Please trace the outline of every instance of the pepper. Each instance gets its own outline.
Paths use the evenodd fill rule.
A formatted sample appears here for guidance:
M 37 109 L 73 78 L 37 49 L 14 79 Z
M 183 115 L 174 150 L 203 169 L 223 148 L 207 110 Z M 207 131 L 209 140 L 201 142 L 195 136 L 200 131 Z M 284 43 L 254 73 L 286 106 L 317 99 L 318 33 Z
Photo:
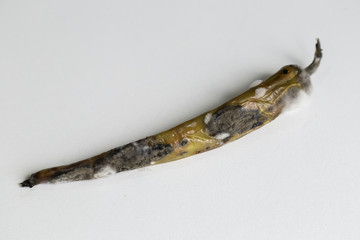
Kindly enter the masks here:
M 42 170 L 33 174 L 26 180 L 19 185 L 23 187 L 32 187 L 38 184 L 47 183 L 65 182 L 95 179 L 119 172 L 172 161 L 176 160 L 214 149 L 233 141 L 263 126 L 278 117 L 286 107 L 297 99 L 302 91 L 309 94 L 311 90 L 310 76 L 316 71 L 322 58 L 322 51 L 319 39 L 317 39 L 315 55 L 312 63 L 304 69 L 296 65 L 287 65 L 266 80 L 220 106 L 195 118 L 166 131 L 111 150 L 85 160 L 71 164 Z

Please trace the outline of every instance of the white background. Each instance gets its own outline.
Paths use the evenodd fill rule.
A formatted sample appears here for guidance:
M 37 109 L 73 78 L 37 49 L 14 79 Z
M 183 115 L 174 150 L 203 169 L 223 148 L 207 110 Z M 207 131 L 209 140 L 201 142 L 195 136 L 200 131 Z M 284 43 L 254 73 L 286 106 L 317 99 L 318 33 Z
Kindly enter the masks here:
M 360 239 L 360 133 L 359 115 L 360 66 L 359 1 L 257 1 L 191 0 L 171 1 L 159 0 L 119 1 L 115 0 L 9 1 L 2 0 L 0 6 L 0 239 L 280 239 Z M 292 63 L 305 67 L 312 61 L 316 36 L 321 39 L 324 57 L 318 72 L 312 77 L 314 88 L 310 103 L 296 111 L 280 116 L 277 120 L 247 136 L 222 148 L 175 162 L 122 173 L 100 180 L 53 185 L 40 185 L 30 189 L 17 186 L 31 174 L 43 168 L 72 163 L 169 128 L 217 106 L 244 91 L 253 80 L 266 78 L 283 66 Z

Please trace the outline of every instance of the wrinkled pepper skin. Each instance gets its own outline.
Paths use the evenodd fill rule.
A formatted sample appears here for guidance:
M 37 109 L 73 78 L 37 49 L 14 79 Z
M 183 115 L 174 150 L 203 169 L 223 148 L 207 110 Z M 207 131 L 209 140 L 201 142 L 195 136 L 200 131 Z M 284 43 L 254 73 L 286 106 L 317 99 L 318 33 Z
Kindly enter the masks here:
M 42 183 L 51 183 L 94 179 L 124 171 L 157 164 L 169 162 L 214 149 L 239 138 L 261 127 L 275 119 L 284 109 L 287 105 L 296 100 L 301 90 L 309 94 L 311 89 L 310 75 L 314 73 L 319 66 L 322 56 L 322 51 L 319 40 L 317 40 L 314 60 L 307 68 L 303 69 L 295 65 L 287 65 L 263 82 L 220 106 L 195 118 L 166 131 L 111 150 L 88 159 L 68 165 L 46 169 L 40 171 L 31 175 L 29 179 L 20 184 L 24 187 L 30 187 Z

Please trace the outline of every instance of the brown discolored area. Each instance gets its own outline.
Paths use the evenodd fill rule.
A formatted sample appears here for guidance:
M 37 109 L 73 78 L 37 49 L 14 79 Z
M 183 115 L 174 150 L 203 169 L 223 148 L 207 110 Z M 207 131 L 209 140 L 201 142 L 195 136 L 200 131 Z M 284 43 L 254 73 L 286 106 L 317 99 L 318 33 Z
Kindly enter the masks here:
M 95 160 L 104 154 L 100 154 L 100 155 L 81 161 L 68 165 L 45 169 L 35 173 L 31 175 L 29 179 L 21 183 L 21 186 L 29 187 L 33 187 L 35 185 L 46 182 L 53 182 L 68 181 L 69 178 L 72 181 L 85 180 L 93 178 L 93 171 L 92 167 Z

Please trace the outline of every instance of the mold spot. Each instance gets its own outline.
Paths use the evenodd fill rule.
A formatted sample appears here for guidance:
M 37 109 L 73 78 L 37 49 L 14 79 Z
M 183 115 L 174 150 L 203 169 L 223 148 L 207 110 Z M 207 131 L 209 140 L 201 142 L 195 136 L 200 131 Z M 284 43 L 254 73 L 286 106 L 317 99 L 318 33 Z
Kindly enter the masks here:
M 116 173 L 116 172 L 113 168 L 109 166 L 105 166 L 105 167 L 101 169 L 97 172 L 94 174 L 94 178 L 99 178 L 111 175 Z
M 184 139 L 180 142 L 180 146 L 182 146 L 182 147 L 186 145 L 188 143 L 188 139 Z
M 253 124 L 251 128 L 252 129 L 262 125 L 264 123 L 261 122 L 257 122 Z
M 231 138 L 230 136 L 228 137 L 224 139 L 223 138 L 223 143 L 227 143 Z
M 264 96 L 266 92 L 266 89 L 264 88 L 257 88 L 255 91 L 255 97 L 258 98 L 259 98 Z
M 205 116 L 204 120 L 205 124 L 208 124 L 211 119 L 212 115 L 212 113 L 207 113 Z
M 182 156 L 188 153 L 185 151 L 183 152 L 182 152 L 178 155 Z
M 241 134 L 251 130 L 254 124 L 256 125 L 260 122 L 261 124 L 267 120 L 267 117 L 263 115 L 257 110 L 253 109 L 247 110 L 240 106 L 225 106 L 213 114 L 211 119 L 206 126 L 206 130 L 210 136 L 216 137 L 220 139 L 224 139 L 232 136 L 237 133 Z M 226 133 L 226 135 L 223 134 Z
M 150 165 L 151 161 L 156 161 L 172 152 L 173 150 L 170 144 L 159 143 L 152 145 L 156 141 L 153 137 L 149 137 L 123 146 L 109 151 L 104 158 L 104 160 L 95 163 L 95 169 L 100 169 L 106 166 L 110 166 L 118 172 L 129 170 Z
M 298 94 L 299 96 L 300 89 L 298 87 L 294 86 L 290 88 L 289 88 L 288 92 L 288 96 L 293 99 L 297 98 Z
M 82 180 L 88 180 L 93 178 L 93 169 L 85 167 L 80 167 L 72 169 L 69 171 L 62 171 L 60 172 L 55 176 L 53 178 L 50 182 L 54 183 L 59 182 L 77 181 Z
M 215 138 L 219 140 L 222 140 L 230 136 L 230 134 L 228 133 L 217 133 L 219 134 L 215 135 Z

